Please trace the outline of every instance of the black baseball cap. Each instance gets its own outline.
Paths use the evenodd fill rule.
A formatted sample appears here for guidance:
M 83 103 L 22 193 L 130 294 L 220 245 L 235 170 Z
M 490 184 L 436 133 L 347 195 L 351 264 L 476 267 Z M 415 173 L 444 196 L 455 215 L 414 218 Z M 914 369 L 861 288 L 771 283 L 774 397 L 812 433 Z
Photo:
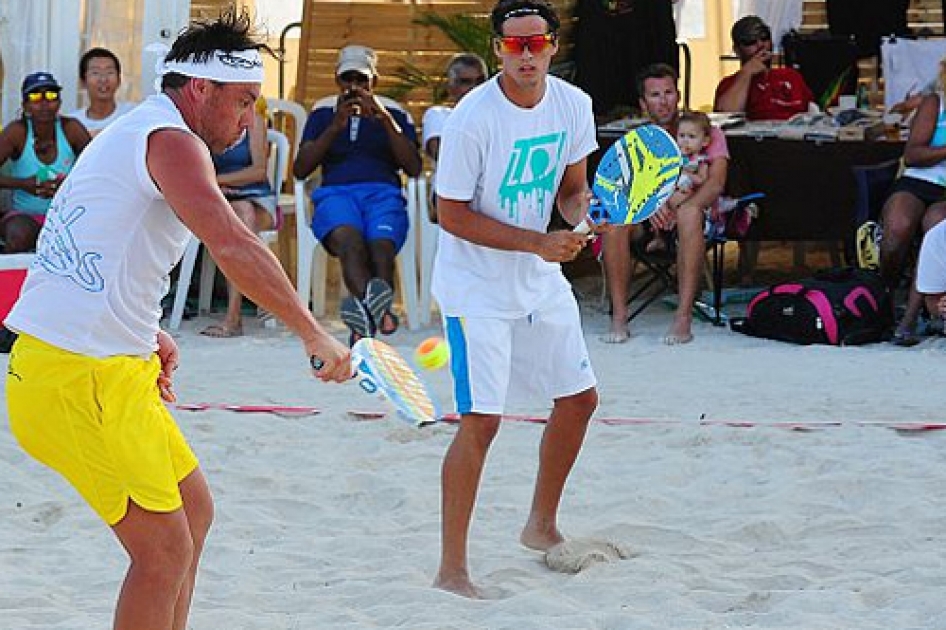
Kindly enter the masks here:
M 760 17 L 753 15 L 749 15 L 740 19 L 733 24 L 731 31 L 731 37 L 734 45 L 748 45 L 760 40 L 771 40 L 771 29 Z

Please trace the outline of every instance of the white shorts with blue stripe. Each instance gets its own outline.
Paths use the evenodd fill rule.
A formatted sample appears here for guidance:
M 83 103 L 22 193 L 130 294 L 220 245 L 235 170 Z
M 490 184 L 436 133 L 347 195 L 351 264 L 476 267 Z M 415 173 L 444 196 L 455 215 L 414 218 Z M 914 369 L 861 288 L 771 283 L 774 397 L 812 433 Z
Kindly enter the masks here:
M 578 306 L 571 292 L 563 292 L 525 317 L 516 318 L 444 316 L 444 327 L 451 354 L 450 366 L 454 382 L 454 396 L 457 413 L 502 414 L 508 402 L 526 400 L 543 403 L 582 392 L 596 386 L 596 378 L 589 359 L 582 329 Z

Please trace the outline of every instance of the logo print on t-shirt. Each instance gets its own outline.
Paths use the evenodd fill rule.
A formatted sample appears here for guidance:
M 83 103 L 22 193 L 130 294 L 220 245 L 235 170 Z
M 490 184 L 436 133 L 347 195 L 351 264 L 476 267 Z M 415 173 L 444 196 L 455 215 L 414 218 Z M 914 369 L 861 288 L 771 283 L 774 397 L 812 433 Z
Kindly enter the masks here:
M 64 201 L 52 206 L 48 212 L 46 222 L 37 246 L 37 260 L 50 273 L 69 278 L 82 288 L 91 292 L 101 292 L 104 288 L 104 280 L 95 263 L 102 258 L 101 254 L 93 252 L 80 253 L 71 232 L 71 227 L 87 211 L 82 205 L 67 211 L 63 211 Z
M 516 141 L 499 191 L 500 205 L 517 224 L 522 224 L 521 217 L 528 212 L 543 218 L 546 208 L 550 208 L 553 202 L 556 175 L 565 144 L 565 131 L 532 138 L 521 139 Z

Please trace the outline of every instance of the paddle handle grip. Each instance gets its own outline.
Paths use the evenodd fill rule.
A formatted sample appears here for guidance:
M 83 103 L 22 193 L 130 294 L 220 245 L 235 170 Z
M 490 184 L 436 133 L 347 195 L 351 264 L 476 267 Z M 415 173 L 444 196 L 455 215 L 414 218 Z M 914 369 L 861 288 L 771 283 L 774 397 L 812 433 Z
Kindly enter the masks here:
M 573 229 L 573 233 L 590 235 L 596 224 L 595 220 L 593 217 L 600 214 L 600 210 L 596 210 L 596 208 L 600 208 L 601 204 L 600 200 L 596 197 L 592 197 L 590 201 L 588 212 L 582 219 Z
M 585 235 L 590 234 L 594 226 L 589 217 L 585 217 L 573 228 L 573 232 L 579 234 L 583 234 Z

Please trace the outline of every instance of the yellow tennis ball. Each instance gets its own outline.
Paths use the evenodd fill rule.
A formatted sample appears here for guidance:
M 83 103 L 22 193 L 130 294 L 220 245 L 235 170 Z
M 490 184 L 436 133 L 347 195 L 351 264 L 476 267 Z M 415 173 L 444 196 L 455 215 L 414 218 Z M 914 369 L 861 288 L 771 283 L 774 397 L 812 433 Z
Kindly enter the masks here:
M 414 359 L 417 365 L 427 370 L 435 370 L 443 368 L 446 364 L 449 358 L 449 350 L 445 341 L 439 337 L 432 337 L 425 340 L 418 345 L 414 352 Z

